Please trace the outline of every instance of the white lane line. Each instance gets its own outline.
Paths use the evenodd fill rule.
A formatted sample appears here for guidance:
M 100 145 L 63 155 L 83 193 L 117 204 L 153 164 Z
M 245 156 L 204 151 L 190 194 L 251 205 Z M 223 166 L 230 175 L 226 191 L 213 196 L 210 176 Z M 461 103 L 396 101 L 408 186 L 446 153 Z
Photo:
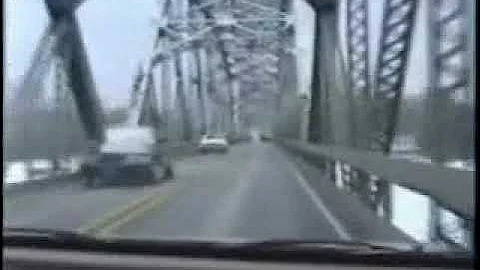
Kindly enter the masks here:
M 328 209 L 320 198 L 311 187 L 302 175 L 291 161 L 287 160 L 291 167 L 297 181 L 310 198 L 318 210 L 324 215 L 327 220 L 332 226 L 340 237 L 344 240 L 351 241 L 352 239 L 350 235 L 347 232 L 343 225 L 339 223 L 339 222 Z

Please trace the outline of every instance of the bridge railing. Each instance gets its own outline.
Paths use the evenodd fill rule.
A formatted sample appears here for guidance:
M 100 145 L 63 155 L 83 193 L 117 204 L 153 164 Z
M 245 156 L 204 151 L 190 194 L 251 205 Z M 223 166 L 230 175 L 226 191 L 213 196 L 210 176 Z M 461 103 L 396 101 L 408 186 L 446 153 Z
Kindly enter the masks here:
M 473 224 L 475 213 L 475 189 L 474 172 L 441 167 L 437 165 L 417 163 L 407 160 L 400 160 L 385 156 L 380 153 L 361 150 L 340 146 L 307 143 L 299 140 L 276 140 L 286 150 L 319 168 L 333 181 L 337 180 L 337 167 L 341 167 L 341 174 L 340 181 L 347 191 L 357 194 L 362 202 L 376 212 L 381 211 L 382 218 L 391 219 L 391 202 L 390 185 L 396 185 L 407 188 L 417 193 L 429 196 L 432 201 L 441 208 L 451 212 L 462 220 L 463 228 L 470 236 L 466 237 L 465 243 L 457 243 L 446 235 L 441 228 L 433 228 L 442 242 L 456 246 L 463 246 L 463 248 L 470 249 Z

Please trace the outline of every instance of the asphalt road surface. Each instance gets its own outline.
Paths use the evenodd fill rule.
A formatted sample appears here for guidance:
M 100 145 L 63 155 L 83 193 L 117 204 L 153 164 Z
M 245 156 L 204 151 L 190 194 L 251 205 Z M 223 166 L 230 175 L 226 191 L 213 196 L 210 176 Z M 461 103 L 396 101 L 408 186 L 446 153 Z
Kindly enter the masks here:
M 349 240 L 351 236 L 348 230 L 325 203 L 285 152 L 271 143 L 252 142 L 233 146 L 227 154 L 211 154 L 186 158 L 175 163 L 175 179 L 160 184 L 119 187 L 115 186 L 95 189 L 85 189 L 79 181 L 68 181 L 44 186 L 40 188 L 32 188 L 4 193 L 4 226 L 34 227 L 77 230 L 94 234 L 143 238 L 236 238 L 261 240 L 272 239 Z

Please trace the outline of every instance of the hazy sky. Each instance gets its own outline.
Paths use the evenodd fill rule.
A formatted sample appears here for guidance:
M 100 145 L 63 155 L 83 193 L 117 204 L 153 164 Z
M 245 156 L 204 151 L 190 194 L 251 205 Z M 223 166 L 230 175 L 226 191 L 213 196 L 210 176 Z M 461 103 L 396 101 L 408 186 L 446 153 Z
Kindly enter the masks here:
M 82 32 L 96 84 L 104 105 L 113 106 L 120 104 L 126 104 L 131 87 L 133 74 L 137 71 L 138 64 L 147 54 L 153 46 L 153 37 L 154 29 L 149 22 L 155 14 L 156 8 L 155 0 L 88 0 L 77 12 Z M 32 57 L 34 49 L 44 29 L 48 23 L 48 17 L 42 0 L 7 0 L 7 22 L 6 26 L 7 46 L 7 59 L 9 63 L 8 78 L 15 81 L 26 70 Z
M 155 0 L 88 0 L 77 12 L 80 24 L 97 87 L 104 105 L 109 106 L 126 105 L 132 83 L 132 79 L 140 60 L 144 59 L 152 47 L 154 29 L 150 22 L 156 11 Z M 6 55 L 8 63 L 7 78 L 16 82 L 26 69 L 32 57 L 33 51 L 42 33 L 48 22 L 46 11 L 42 0 L 6 0 Z M 302 27 L 297 28 L 297 43 L 300 68 L 299 73 L 301 80 L 300 87 L 304 89 L 308 88 L 310 77 L 312 41 L 314 16 L 312 11 L 300 0 L 296 0 L 299 23 Z M 406 89 L 411 93 L 424 86 L 425 68 L 425 55 L 424 44 L 419 37 L 424 36 L 424 25 L 418 24 L 416 30 L 411 64 L 408 71 Z M 370 15 L 370 40 L 372 64 L 375 60 L 377 49 L 383 0 L 369 1 Z M 343 26 L 344 18 L 342 13 L 339 26 Z M 343 11 L 344 0 L 341 0 L 341 7 Z

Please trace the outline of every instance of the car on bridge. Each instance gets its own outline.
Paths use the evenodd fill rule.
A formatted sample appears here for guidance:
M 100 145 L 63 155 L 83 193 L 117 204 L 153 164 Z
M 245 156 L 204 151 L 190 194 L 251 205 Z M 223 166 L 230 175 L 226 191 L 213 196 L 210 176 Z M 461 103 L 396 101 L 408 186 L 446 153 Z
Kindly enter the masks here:
M 84 167 L 84 175 L 86 179 L 85 187 L 94 187 L 103 184 L 134 184 L 148 182 L 155 182 L 173 177 L 173 167 L 169 157 L 158 152 L 153 134 L 150 128 L 126 127 L 107 129 L 107 140 L 101 147 L 100 151 L 91 162 Z
M 263 141 L 269 141 L 273 140 L 273 134 L 270 132 L 262 132 L 260 135 L 260 140 Z
M 198 147 L 198 151 L 202 153 L 217 152 L 224 153 L 228 152 L 229 147 L 229 143 L 227 137 L 224 135 L 218 134 L 216 135 L 204 135 L 201 139 Z
M 252 138 L 251 134 L 248 132 L 239 132 L 241 133 L 231 134 L 228 136 L 227 137 L 228 142 L 232 145 L 244 143 L 250 142 Z

